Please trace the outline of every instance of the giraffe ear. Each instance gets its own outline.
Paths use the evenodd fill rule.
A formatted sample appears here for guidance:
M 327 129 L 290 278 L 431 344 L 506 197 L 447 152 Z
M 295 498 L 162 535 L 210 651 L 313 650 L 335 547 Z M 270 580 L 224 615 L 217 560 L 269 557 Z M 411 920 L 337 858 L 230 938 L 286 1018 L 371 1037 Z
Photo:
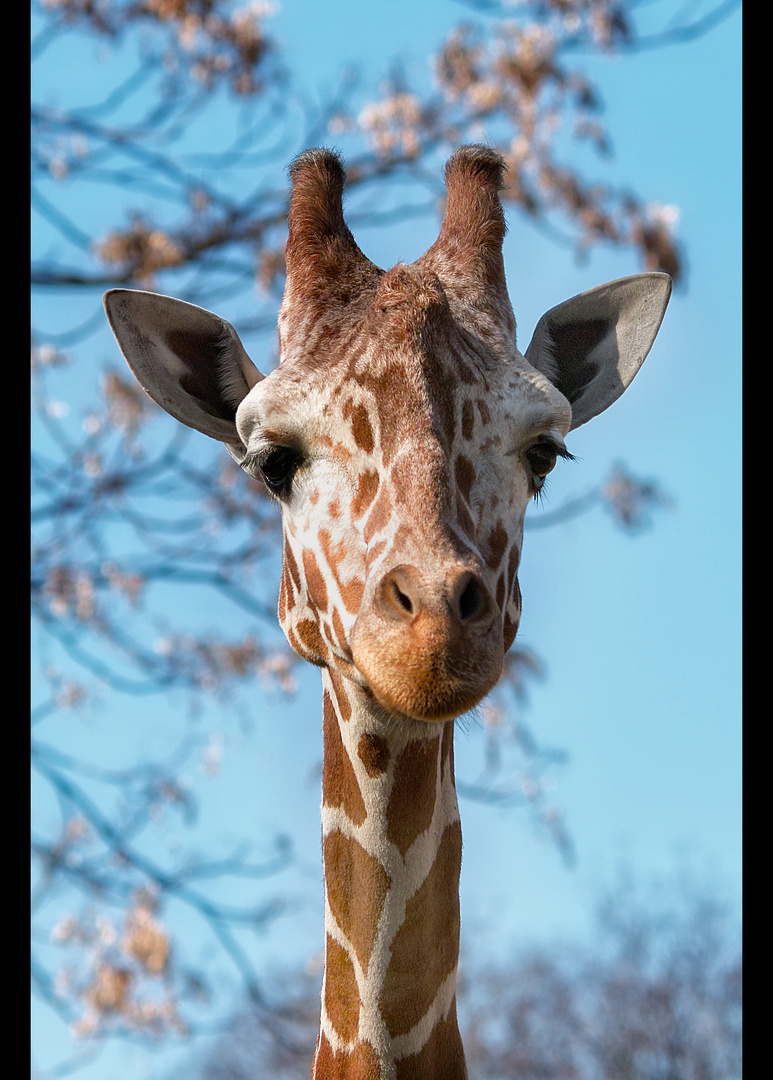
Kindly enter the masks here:
M 236 408 L 253 386 L 263 377 L 247 355 L 235 330 L 226 320 L 195 305 L 151 292 L 115 289 L 105 293 L 103 300 L 107 318 L 125 359 L 140 384 L 156 403 L 182 423 L 230 446 L 242 447 L 235 423 Z
M 572 407 L 572 430 L 604 410 L 618 398 L 632 381 L 650 350 L 661 324 L 671 292 L 671 278 L 665 273 L 646 273 L 623 278 L 591 289 L 549 310 L 539 321 L 525 356 L 531 365 L 544 373 L 569 401 Z

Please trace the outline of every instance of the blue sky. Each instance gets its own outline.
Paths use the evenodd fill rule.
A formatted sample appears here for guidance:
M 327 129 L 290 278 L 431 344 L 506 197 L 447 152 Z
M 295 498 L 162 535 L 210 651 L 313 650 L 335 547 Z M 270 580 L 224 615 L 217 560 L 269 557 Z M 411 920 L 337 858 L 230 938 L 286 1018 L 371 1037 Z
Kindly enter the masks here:
M 679 209 L 678 234 L 687 251 L 687 286 L 675 292 L 654 348 L 630 390 L 607 412 L 571 435 L 567 445 L 579 461 L 560 465 L 551 484 L 547 509 L 599 482 L 617 460 L 641 476 L 657 478 L 673 502 L 641 536 L 625 537 L 601 511 L 526 538 L 520 577 L 525 606 L 520 636 L 546 663 L 546 677 L 531 689 L 525 718 L 541 742 L 566 750 L 569 761 L 555 773 L 555 802 L 562 807 L 578 853 L 574 869 L 565 867 L 554 848 L 536 838 L 523 813 L 461 801 L 465 848 L 462 877 L 463 934 L 475 950 L 586 933 L 599 886 L 623 859 L 644 876 L 666 874 L 686 861 L 740 904 L 741 780 L 740 776 L 741 528 L 740 12 L 705 37 L 687 44 L 586 65 L 600 85 L 615 157 L 594 167 L 602 179 Z M 223 750 L 221 775 L 203 790 L 202 826 L 212 839 L 243 834 L 246 818 L 291 834 L 300 858 L 285 884 L 297 910 L 274 924 L 263 945 L 272 962 L 304 962 L 323 942 L 318 839 L 319 681 L 309 668 L 294 703 L 261 700 L 252 737 L 220 725 L 214 709 L 203 716 Z M 373 4 L 355 0 L 284 0 L 270 26 L 310 89 L 324 95 L 341 65 L 354 63 L 372 76 L 401 54 L 409 71 L 427 78 L 427 57 L 451 26 L 471 13 L 453 0 L 402 0 Z M 513 215 L 504 253 L 522 350 L 541 312 L 581 290 L 639 269 L 630 253 L 597 251 L 582 265 Z M 73 742 L 113 756 L 164 747 L 163 702 L 145 704 L 159 711 L 137 723 L 129 703 L 117 703 L 108 720 L 73 731 Z M 435 239 L 435 222 L 357 235 L 366 254 L 382 265 L 415 258 Z M 471 780 L 479 767 L 482 741 L 473 724 L 457 733 L 457 773 Z M 111 1061 L 115 1078 L 143 1073 L 143 1051 L 124 1047 Z M 104 1076 L 104 1061 L 83 1076 Z

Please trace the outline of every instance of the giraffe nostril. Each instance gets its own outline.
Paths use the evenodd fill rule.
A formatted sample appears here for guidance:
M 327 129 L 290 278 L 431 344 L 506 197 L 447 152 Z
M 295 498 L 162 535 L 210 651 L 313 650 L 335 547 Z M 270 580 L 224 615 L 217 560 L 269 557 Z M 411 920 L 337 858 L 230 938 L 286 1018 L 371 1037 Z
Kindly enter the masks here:
M 418 571 L 412 566 L 400 565 L 385 575 L 377 586 L 374 602 L 376 610 L 383 616 L 393 621 L 410 623 L 422 608 L 421 593 Z
M 394 602 L 408 614 L 414 614 L 414 605 L 409 595 L 401 590 L 394 580 L 390 582 L 390 586 Z
M 392 622 L 410 625 L 422 614 L 434 618 L 449 618 L 469 630 L 479 628 L 490 620 L 494 607 L 491 596 L 479 575 L 467 569 L 451 571 L 445 578 L 438 578 L 433 584 L 414 566 L 402 564 L 385 574 L 377 586 L 374 597 L 374 609 L 383 617 Z
M 483 610 L 485 606 L 485 596 L 482 586 L 475 577 L 471 576 L 459 595 L 457 607 L 460 619 L 465 622 L 475 619 Z

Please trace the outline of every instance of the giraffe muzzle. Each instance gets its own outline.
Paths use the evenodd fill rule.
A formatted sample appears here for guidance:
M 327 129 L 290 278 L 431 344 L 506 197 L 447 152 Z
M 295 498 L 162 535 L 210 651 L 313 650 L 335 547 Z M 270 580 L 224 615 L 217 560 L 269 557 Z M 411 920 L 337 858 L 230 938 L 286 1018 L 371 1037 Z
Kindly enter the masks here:
M 482 577 L 468 568 L 455 568 L 436 578 L 410 564 L 401 564 L 384 574 L 375 586 L 371 603 L 363 606 L 352 633 L 353 660 L 379 702 L 388 709 L 421 720 L 448 720 L 472 708 L 493 688 L 501 673 L 504 652 L 501 615 Z

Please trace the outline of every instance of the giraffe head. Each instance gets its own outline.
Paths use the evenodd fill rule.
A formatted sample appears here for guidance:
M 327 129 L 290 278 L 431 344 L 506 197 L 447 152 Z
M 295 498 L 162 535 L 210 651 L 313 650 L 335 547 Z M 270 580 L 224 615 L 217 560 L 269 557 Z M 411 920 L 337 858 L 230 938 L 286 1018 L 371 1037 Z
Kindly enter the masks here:
M 642 274 L 603 285 L 553 308 L 541 318 L 525 355 L 518 351 L 502 256 L 505 221 L 499 197 L 504 163 L 486 147 L 464 147 L 446 165 L 447 209 L 438 239 L 416 262 L 382 271 L 359 250 L 343 218 L 344 172 L 338 156 L 327 150 L 306 151 L 292 164 L 286 287 L 279 317 L 280 363 L 266 378 L 253 366 L 233 328 L 224 319 L 185 302 L 145 292 L 112 289 L 104 298 L 108 319 L 129 365 L 152 398 L 178 420 L 224 442 L 241 467 L 267 485 L 281 506 L 284 544 L 278 616 L 291 646 L 305 658 L 353 679 L 389 713 L 426 721 L 447 720 L 473 707 L 494 687 L 517 630 L 521 606 L 517 575 L 526 507 L 566 449 L 566 433 L 609 407 L 633 379 L 654 340 L 670 295 L 670 279 L 664 274 Z

